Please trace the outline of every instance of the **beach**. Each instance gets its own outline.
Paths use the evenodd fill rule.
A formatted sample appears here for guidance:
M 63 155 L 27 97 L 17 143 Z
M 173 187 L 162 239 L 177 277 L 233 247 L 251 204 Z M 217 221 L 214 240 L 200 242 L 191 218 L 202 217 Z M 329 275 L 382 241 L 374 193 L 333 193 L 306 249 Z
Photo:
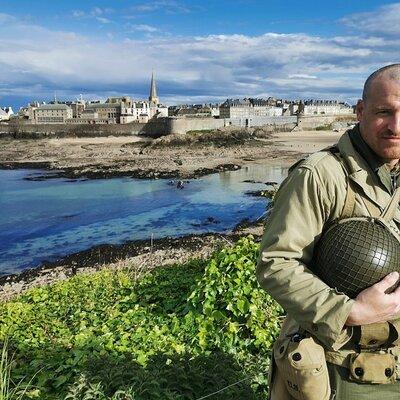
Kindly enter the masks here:
M 8 140 L 0 140 L 0 162 L 3 168 L 41 168 L 53 170 L 56 174 L 43 175 L 45 180 L 55 176 L 98 178 L 124 176 L 147 178 L 193 178 L 228 169 L 240 169 L 247 165 L 257 164 L 283 166 L 289 166 L 301 158 L 330 145 L 336 142 L 343 132 L 323 131 L 305 131 L 268 134 L 253 132 L 223 132 L 222 137 L 181 136 L 172 136 L 154 140 L 140 137 L 119 137 L 74 139 Z M 34 269 L 29 269 L 17 275 L 11 275 L 0 278 L 0 299 L 8 299 L 33 287 L 56 282 L 77 274 L 90 272 L 105 268 L 117 269 L 122 268 L 140 269 L 183 262 L 191 258 L 205 258 L 222 246 L 231 245 L 240 237 L 251 233 L 257 240 L 262 236 L 263 226 L 262 221 L 246 223 L 239 223 L 231 232 L 191 235 L 175 238 L 164 238 L 134 241 L 118 245 L 106 245 L 96 246 Z

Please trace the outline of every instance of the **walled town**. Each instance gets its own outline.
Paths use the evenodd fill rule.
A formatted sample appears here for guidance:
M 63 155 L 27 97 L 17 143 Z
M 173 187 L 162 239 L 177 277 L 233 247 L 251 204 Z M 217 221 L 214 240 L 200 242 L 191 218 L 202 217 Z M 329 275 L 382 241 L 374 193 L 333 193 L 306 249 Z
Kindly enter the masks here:
M 228 99 L 220 104 L 188 104 L 168 106 L 161 104 L 157 93 L 156 80 L 153 72 L 151 80 L 148 100 L 134 100 L 131 96 L 109 97 L 105 102 L 98 100 L 86 101 L 81 97 L 74 101 L 58 101 L 56 97 L 47 104 L 35 101 L 22 108 L 15 115 L 10 107 L 0 108 L 0 122 L 41 125 L 57 124 L 76 125 L 121 124 L 146 124 L 150 121 L 160 118 L 203 118 L 204 129 L 211 129 L 226 126 L 251 127 L 269 125 L 282 125 L 295 121 L 298 115 L 311 116 L 328 116 L 353 114 L 353 107 L 347 103 L 334 100 L 300 100 L 296 101 L 279 99 L 271 97 L 264 99 L 256 98 Z
M 133 100 L 130 96 L 110 97 L 105 101 L 84 101 L 81 95 L 78 100 L 61 102 L 56 98 L 47 104 L 31 103 L 13 115 L 11 107 L 1 109 L 0 136 L 2 140 L 0 152 L 0 166 L 4 168 L 18 168 L 25 167 L 53 169 L 60 175 L 71 177 L 92 177 L 129 176 L 141 178 L 177 177 L 184 178 L 195 177 L 222 170 L 237 169 L 247 163 L 269 163 L 278 158 L 281 165 L 287 165 L 296 160 L 301 153 L 314 151 L 316 145 L 320 140 L 322 145 L 333 140 L 334 135 L 320 135 L 320 131 L 339 132 L 355 122 L 354 108 L 349 104 L 335 100 L 283 100 L 270 97 L 266 99 L 249 98 L 239 99 L 228 99 L 220 104 L 190 104 L 170 106 L 163 105 L 158 97 L 156 80 L 152 73 L 148 100 Z M 282 136 L 288 134 L 291 141 L 300 135 L 302 140 L 293 143 L 279 152 L 271 145 L 280 131 Z M 304 146 L 313 146 L 305 150 L 298 148 L 299 142 Z

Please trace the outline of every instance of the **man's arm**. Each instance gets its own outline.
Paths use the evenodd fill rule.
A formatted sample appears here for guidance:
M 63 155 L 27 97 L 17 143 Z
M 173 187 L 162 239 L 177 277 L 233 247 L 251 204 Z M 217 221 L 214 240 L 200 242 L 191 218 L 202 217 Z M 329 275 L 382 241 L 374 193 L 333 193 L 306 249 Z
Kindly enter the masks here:
M 266 289 L 303 328 L 312 333 L 322 342 L 329 346 L 333 345 L 339 337 L 355 302 L 345 295 L 336 291 L 328 286 L 315 275 L 309 268 L 315 245 L 321 234 L 324 225 L 332 211 L 330 195 L 326 191 L 324 186 L 316 170 L 312 167 L 300 166 L 293 171 L 281 186 L 275 198 L 273 211 L 267 222 L 261 246 L 261 252 L 257 269 L 257 277 L 262 287 Z

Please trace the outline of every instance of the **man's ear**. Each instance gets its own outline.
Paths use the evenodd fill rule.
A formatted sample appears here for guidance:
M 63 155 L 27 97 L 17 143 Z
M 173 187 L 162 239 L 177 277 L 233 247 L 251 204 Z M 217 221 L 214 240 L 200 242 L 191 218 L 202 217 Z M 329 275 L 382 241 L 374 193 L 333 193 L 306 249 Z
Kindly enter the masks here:
M 356 107 L 356 112 L 358 121 L 360 121 L 362 118 L 363 113 L 364 109 L 364 101 L 360 99 L 361 100 L 358 100 Z

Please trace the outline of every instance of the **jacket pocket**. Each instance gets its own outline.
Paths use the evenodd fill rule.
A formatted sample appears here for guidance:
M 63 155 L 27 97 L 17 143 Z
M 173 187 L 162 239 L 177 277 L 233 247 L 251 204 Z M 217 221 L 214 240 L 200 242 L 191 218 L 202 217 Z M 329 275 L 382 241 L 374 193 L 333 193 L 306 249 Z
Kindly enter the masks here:
M 274 348 L 274 356 L 277 367 L 284 379 L 287 390 L 294 399 L 299 400 L 329 400 L 331 395 L 328 371 L 323 347 L 316 343 L 313 338 L 305 338 L 299 341 L 293 341 L 289 339 L 278 342 Z

